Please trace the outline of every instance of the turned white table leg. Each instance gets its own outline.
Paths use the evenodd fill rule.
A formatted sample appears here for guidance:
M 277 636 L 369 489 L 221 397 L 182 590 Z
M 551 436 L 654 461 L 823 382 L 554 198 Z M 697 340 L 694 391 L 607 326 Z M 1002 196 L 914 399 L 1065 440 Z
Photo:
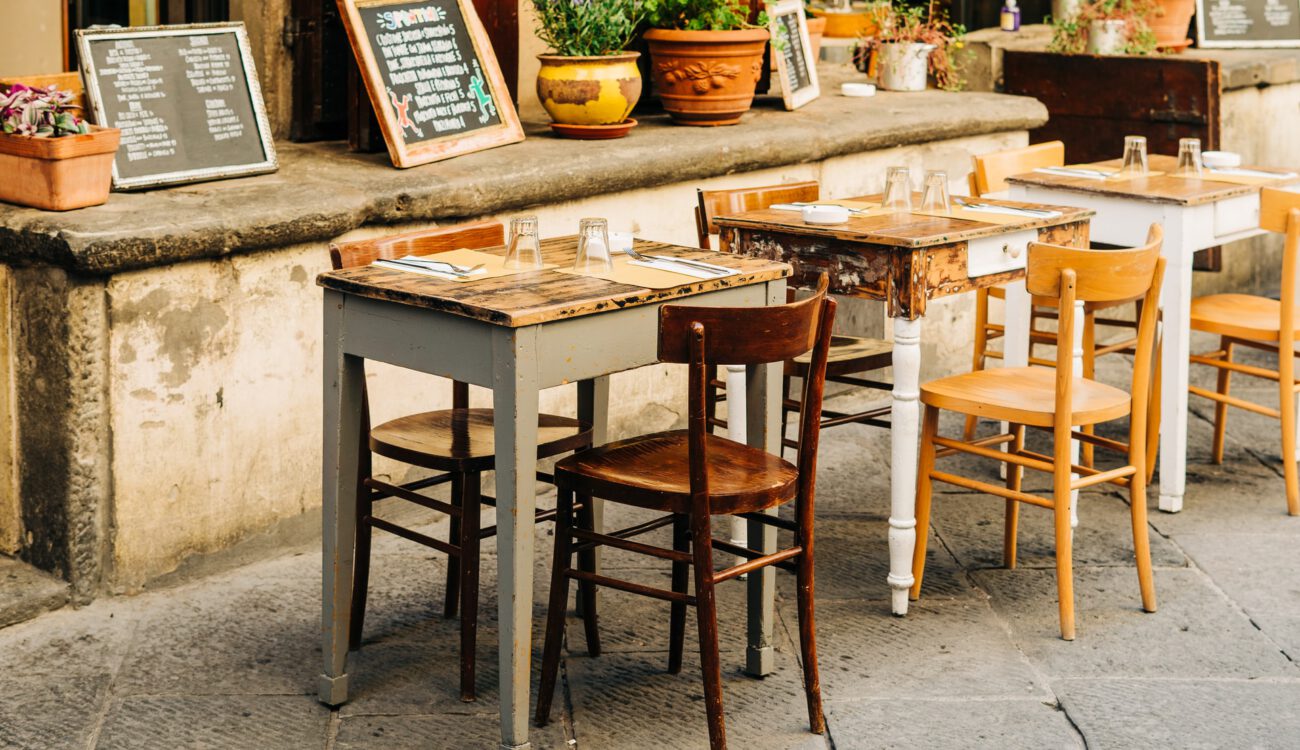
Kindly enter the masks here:
M 894 383 L 892 391 L 891 430 L 891 511 L 888 535 L 890 558 L 890 571 L 887 579 L 891 589 L 892 612 L 899 616 L 907 614 L 909 590 L 913 583 L 911 568 L 916 539 L 915 503 L 918 453 L 920 346 L 921 319 L 893 318 L 894 340 L 892 358 Z
M 1163 253 L 1167 262 L 1162 292 L 1163 348 L 1161 394 L 1161 426 L 1159 460 L 1159 509 L 1168 512 L 1181 512 L 1185 487 L 1187 433 L 1188 381 L 1190 342 L 1190 309 L 1192 285 L 1192 250 L 1182 223 L 1182 212 L 1174 210 L 1166 213 Z
M 726 370 L 726 391 L 729 405 L 727 417 L 728 437 L 732 440 L 742 444 L 747 442 L 747 423 L 744 396 L 746 385 L 745 365 L 727 365 Z M 731 543 L 743 547 L 747 546 L 748 534 L 747 535 L 748 522 L 739 517 L 731 517 Z M 744 557 L 736 556 L 737 565 L 748 560 Z M 748 576 L 741 576 L 742 580 Z
M 1004 313 L 1003 367 L 1023 367 L 1028 365 L 1032 308 L 1032 297 L 1027 293 L 1024 280 L 1007 283 L 1005 290 Z M 999 466 L 999 472 L 1002 478 L 1006 478 L 1006 463 Z M 1002 422 L 1002 433 L 1008 432 L 1008 423 Z

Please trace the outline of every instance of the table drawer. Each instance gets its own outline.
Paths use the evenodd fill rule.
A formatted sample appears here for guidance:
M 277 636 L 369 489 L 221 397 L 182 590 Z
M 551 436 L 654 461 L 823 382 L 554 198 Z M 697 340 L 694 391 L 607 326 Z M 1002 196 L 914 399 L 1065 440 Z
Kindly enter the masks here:
M 970 240 L 967 245 L 967 274 L 971 278 L 1014 270 L 1023 269 L 1025 265 L 1028 244 L 1038 240 L 1038 231 L 1035 229 Z
M 1214 202 L 1214 233 L 1216 237 L 1224 237 L 1245 231 L 1256 229 L 1260 221 L 1260 198 L 1258 192 Z

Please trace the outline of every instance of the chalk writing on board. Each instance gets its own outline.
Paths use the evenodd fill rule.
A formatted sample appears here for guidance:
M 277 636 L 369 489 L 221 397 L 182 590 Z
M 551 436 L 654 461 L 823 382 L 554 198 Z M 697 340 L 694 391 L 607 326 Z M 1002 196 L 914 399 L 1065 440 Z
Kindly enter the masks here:
M 1202 42 L 1209 46 L 1300 46 L 1300 0 L 1202 0 L 1197 11 L 1198 27 Z

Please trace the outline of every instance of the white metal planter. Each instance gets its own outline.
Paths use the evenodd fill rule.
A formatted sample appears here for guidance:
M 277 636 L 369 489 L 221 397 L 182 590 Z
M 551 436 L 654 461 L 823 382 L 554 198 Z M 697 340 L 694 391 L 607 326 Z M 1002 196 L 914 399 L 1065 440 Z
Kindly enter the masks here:
M 923 91 L 927 88 L 929 55 L 937 47 L 932 44 L 909 42 L 903 43 L 884 43 L 880 45 L 878 65 L 879 69 L 879 83 L 882 88 L 893 91 Z
M 1122 19 L 1092 20 L 1089 25 L 1088 44 L 1087 48 L 1089 53 L 1099 55 L 1122 55 L 1127 42 L 1127 21 Z

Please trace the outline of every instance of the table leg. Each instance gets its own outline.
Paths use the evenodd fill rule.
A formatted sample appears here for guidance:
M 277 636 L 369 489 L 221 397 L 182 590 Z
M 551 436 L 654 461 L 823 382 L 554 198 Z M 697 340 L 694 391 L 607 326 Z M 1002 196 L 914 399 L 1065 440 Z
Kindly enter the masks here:
M 729 439 L 738 442 L 746 442 L 748 438 L 746 412 L 744 408 L 728 409 L 727 425 Z M 746 386 L 746 371 L 744 366 L 736 365 L 726 365 L 726 391 L 730 394 L 742 394 Z M 743 547 L 748 544 L 747 523 L 744 519 L 733 516 L 731 526 L 731 543 Z M 736 563 L 741 564 L 747 559 L 737 555 Z M 748 576 L 741 576 L 742 580 Z
M 897 317 L 892 320 L 894 337 L 892 359 L 894 382 L 892 393 L 891 426 L 891 511 L 888 534 L 890 569 L 887 580 L 891 588 L 891 609 L 894 614 L 901 616 L 907 614 L 909 590 L 913 583 L 912 560 L 916 542 L 915 500 L 918 452 L 920 348 L 921 320 Z
M 592 436 L 593 448 L 608 442 L 608 416 L 610 381 L 609 375 L 578 382 L 577 416 L 579 420 L 592 425 Z M 604 499 L 589 498 L 592 508 L 592 522 L 594 530 L 599 532 L 604 529 L 603 517 Z M 576 612 L 582 615 L 584 606 L 582 599 L 582 587 L 575 587 L 577 591 L 576 598 Z M 593 551 L 595 571 L 599 572 L 601 566 L 602 548 L 598 547 Z
M 324 314 L 322 528 L 322 649 L 324 670 L 318 682 L 318 700 L 334 707 L 347 701 L 348 683 L 346 664 L 348 649 L 356 521 L 356 495 L 362 407 L 363 359 L 343 353 L 344 300 L 340 293 L 325 291 Z
M 779 422 L 783 363 L 746 367 L 745 406 L 748 444 L 774 454 L 780 454 Z M 765 676 L 774 670 L 773 629 L 774 625 L 775 568 L 769 566 L 748 575 L 748 642 L 745 672 L 753 676 Z M 769 555 L 776 551 L 777 535 L 774 527 L 750 521 L 747 535 L 750 547 Z M 766 284 L 768 306 L 785 303 L 785 283 L 784 279 Z M 778 510 L 774 508 L 768 512 L 774 516 Z M 729 397 L 729 414 L 733 404 Z
M 1181 215 L 1176 212 L 1166 216 L 1163 251 L 1167 261 L 1161 299 L 1162 315 L 1161 423 L 1159 461 L 1159 509 L 1168 512 L 1177 512 L 1182 509 L 1185 486 L 1189 362 L 1190 348 L 1190 311 L 1192 284 L 1192 251 L 1186 247 L 1186 235 L 1180 221 Z
M 499 646 L 501 749 L 506 750 L 529 748 L 528 736 L 533 588 L 534 521 L 538 415 L 537 328 L 499 329 L 493 332 L 493 356 L 498 544 Z

